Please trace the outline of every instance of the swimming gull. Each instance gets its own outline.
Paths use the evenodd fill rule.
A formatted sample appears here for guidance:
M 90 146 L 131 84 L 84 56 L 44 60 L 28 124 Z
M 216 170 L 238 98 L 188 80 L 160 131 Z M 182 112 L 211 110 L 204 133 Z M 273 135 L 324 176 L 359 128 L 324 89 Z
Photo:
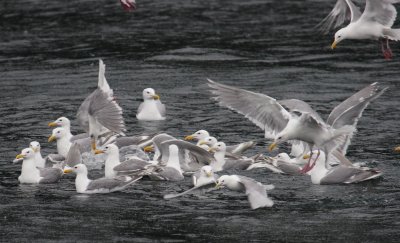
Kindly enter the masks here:
M 64 173 L 69 173 L 74 172 L 76 173 L 75 186 L 78 193 L 92 194 L 99 193 L 107 193 L 124 190 L 128 186 L 141 179 L 141 176 L 123 176 L 112 178 L 102 178 L 94 180 L 91 180 L 87 178 L 88 172 L 87 167 L 83 164 L 78 164 L 72 167 L 67 167 L 64 169 Z
M 235 175 L 223 175 L 218 178 L 216 187 L 219 188 L 225 186 L 231 190 L 236 191 L 244 191 L 248 197 L 248 200 L 252 209 L 255 209 L 263 207 L 272 207 L 274 203 L 267 195 L 266 190 L 270 190 L 274 189 L 274 185 L 264 185 L 258 182 L 251 178 L 243 176 Z
M 73 135 L 71 132 L 71 124 L 70 120 L 66 117 L 60 117 L 54 121 L 49 123 L 48 126 L 51 127 L 60 127 L 64 128 L 65 132 L 71 137 L 71 142 L 72 142 L 79 139 L 85 139 L 89 138 L 89 135 L 86 133 L 79 134 L 77 135 Z
M 59 181 L 63 174 L 62 170 L 58 168 L 38 168 L 36 165 L 36 156 L 34 151 L 30 147 L 22 150 L 21 154 L 16 156 L 17 159 L 23 159 L 22 166 L 21 174 L 18 178 L 19 182 L 22 183 L 36 184 L 55 183 Z
M 149 121 L 164 120 L 166 119 L 166 110 L 165 105 L 161 103 L 159 95 L 155 93 L 154 89 L 150 88 L 145 88 L 142 93 L 143 97 L 143 101 L 140 105 L 138 109 L 136 117 L 139 120 Z

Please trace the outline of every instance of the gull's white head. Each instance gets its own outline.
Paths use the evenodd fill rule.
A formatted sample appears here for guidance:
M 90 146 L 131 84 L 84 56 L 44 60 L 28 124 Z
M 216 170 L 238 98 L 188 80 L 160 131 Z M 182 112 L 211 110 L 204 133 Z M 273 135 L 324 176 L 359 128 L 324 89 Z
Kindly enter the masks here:
M 35 153 L 40 152 L 41 147 L 39 142 L 35 141 L 33 141 L 29 144 L 31 145 L 29 146 Z
M 77 174 L 86 173 L 87 175 L 87 169 L 86 165 L 82 164 L 78 164 L 72 167 L 67 167 L 64 169 L 64 173 L 67 174 L 73 172 Z
M 347 27 L 345 27 L 341 29 L 336 32 L 335 35 L 334 40 L 331 46 L 331 49 L 335 49 L 337 45 L 338 44 L 345 39 L 349 38 L 348 37 L 348 34 L 349 32 Z
M 233 187 L 237 182 L 237 177 L 233 175 L 223 175 L 217 179 L 216 184 L 216 188 L 225 187 L 223 186 L 228 186 L 233 185 L 230 187 Z
M 97 150 L 96 148 L 95 153 L 96 154 L 103 154 L 103 153 L 108 155 L 113 154 L 115 154 L 119 152 L 119 147 L 118 149 L 117 145 L 113 144 L 109 144 L 103 147 L 105 148 L 102 149 Z
M 160 99 L 159 95 L 156 94 L 154 89 L 150 88 L 147 88 L 143 90 L 143 99 L 146 100 L 158 100 Z
M 53 129 L 52 134 L 48 139 L 48 142 L 52 142 L 59 139 L 64 137 L 65 135 L 66 137 L 66 132 L 64 128 L 58 127 L 60 128 L 57 128 Z
M 203 139 L 201 139 L 199 145 L 207 145 L 211 147 L 217 143 L 218 142 L 216 138 L 211 136 L 210 136 L 208 137 L 207 137 Z
M 68 127 L 69 129 L 70 125 L 70 120 L 68 118 L 64 117 L 61 117 L 59 118 L 53 122 L 51 122 L 47 125 L 50 127 Z
M 16 156 L 16 159 L 27 159 L 34 158 L 35 156 L 35 151 L 34 153 L 33 149 L 29 148 L 26 148 L 22 150 L 21 153 Z
M 217 142 L 215 145 L 210 148 L 209 152 L 225 152 L 226 150 L 226 146 L 224 142 Z
M 201 175 L 207 177 L 213 177 L 214 174 L 213 171 L 212 167 L 208 165 L 204 166 L 201 169 Z
M 185 137 L 185 140 L 194 140 L 199 141 L 197 140 L 202 140 L 210 136 L 208 132 L 205 130 L 200 130 L 196 132 L 191 135 Z
M 275 159 L 283 161 L 290 161 L 290 156 L 286 153 L 280 153 L 275 157 L 274 157 Z

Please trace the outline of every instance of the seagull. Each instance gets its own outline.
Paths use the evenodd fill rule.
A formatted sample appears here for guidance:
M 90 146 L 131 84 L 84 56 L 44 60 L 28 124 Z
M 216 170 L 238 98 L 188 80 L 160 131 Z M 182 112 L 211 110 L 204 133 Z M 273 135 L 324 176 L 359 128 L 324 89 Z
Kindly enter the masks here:
M 124 190 L 127 187 L 142 178 L 141 176 L 124 176 L 112 178 L 102 178 L 94 180 L 91 180 L 87 178 L 88 172 L 87 167 L 83 164 L 78 164 L 72 167 L 67 167 L 64 169 L 64 173 L 69 173 L 74 172 L 76 173 L 75 186 L 78 193 L 90 194 L 101 193 L 107 193 Z
M 79 139 L 85 139 L 89 137 L 90 136 L 86 133 L 79 134 L 77 135 L 73 135 L 71 132 L 71 124 L 70 120 L 66 117 L 60 117 L 54 121 L 49 123 L 48 126 L 51 127 L 60 127 L 64 128 L 65 132 L 67 133 L 70 138 L 71 136 L 71 142 L 72 142 Z
M 341 163 L 337 166 L 331 168 L 327 168 L 325 158 L 325 156 L 321 156 L 316 158 L 314 153 L 309 163 L 306 170 L 303 170 L 303 174 L 309 172 L 313 184 L 346 184 L 357 183 L 373 179 L 380 177 L 383 173 L 378 170 L 365 167 L 357 167 L 353 166 L 352 162 L 339 153 L 334 154 L 338 159 Z
M 256 168 L 266 168 L 271 171 L 275 173 L 291 175 L 298 175 L 302 174 L 301 172 L 302 168 L 298 163 L 298 162 L 297 158 L 293 159 L 291 159 L 287 153 L 281 153 L 276 156 L 271 158 L 268 157 L 263 160 L 265 161 L 254 163 L 247 168 L 246 170 L 250 170 Z M 307 162 L 304 158 L 302 161 Z
M 62 170 L 58 168 L 39 168 L 35 165 L 37 164 L 36 159 L 37 157 L 32 148 L 27 148 L 22 150 L 21 154 L 16 156 L 17 159 L 23 159 L 22 166 L 21 174 L 18 178 L 20 183 L 36 184 L 54 183 L 58 182 L 61 178 L 63 174 Z
M 40 143 L 36 141 L 32 141 L 31 143 L 30 141 L 30 146 L 29 146 L 33 151 L 35 155 L 35 163 L 36 167 L 41 168 L 45 168 L 46 166 L 46 160 L 42 157 L 41 152 L 41 148 Z
M 205 138 L 210 137 L 210 135 L 208 131 L 204 130 L 199 130 L 194 133 L 185 137 L 184 140 L 189 141 L 193 140 L 198 142 L 197 146 L 198 145 L 199 145 L 200 141 L 204 140 Z
M 53 128 L 52 135 L 48 138 L 48 142 L 51 142 L 56 141 L 57 147 L 57 153 L 65 158 L 67 155 L 72 143 L 71 142 L 71 135 L 67 133 L 67 131 L 63 128 L 59 127 L 54 129 Z
M 266 190 L 270 190 L 274 189 L 274 185 L 264 185 L 258 182 L 251 178 L 243 176 L 235 175 L 224 175 L 219 177 L 216 184 L 217 189 L 225 186 L 231 190 L 236 191 L 244 191 L 248 197 L 248 200 L 252 209 L 255 209 L 263 207 L 272 207 L 274 203 L 267 195 Z
M 399 0 L 366 0 L 365 8 L 363 13 L 361 13 L 358 7 L 350 0 L 337 0 L 337 2 L 330 14 L 318 25 L 326 32 L 332 27 L 337 27 L 343 24 L 347 18 L 347 16 L 350 16 L 350 23 L 345 27 L 338 30 L 335 34 L 334 41 L 331 46 L 332 49 L 336 48 L 337 44 L 346 39 L 353 39 L 358 40 L 363 39 L 382 40 L 382 51 L 385 59 L 392 59 L 392 52 L 389 46 L 389 40 L 396 41 L 400 41 L 400 29 L 391 29 L 396 19 L 397 12 L 393 4 L 399 2 Z
M 91 141 L 91 146 L 93 151 L 95 150 L 100 138 L 105 140 L 101 143 L 106 143 L 111 138 L 116 135 L 120 135 L 124 136 L 125 126 L 122 114 L 122 108 L 117 103 L 113 95 L 113 91 L 110 87 L 105 77 L 105 66 L 101 58 L 99 61 L 99 76 L 97 89 L 90 94 L 83 102 L 79 108 L 77 114 L 77 120 L 81 127 L 89 134 Z
M 306 143 L 311 152 L 314 146 L 319 150 L 323 150 L 326 157 L 331 151 L 344 144 L 347 144 L 347 139 L 352 135 L 355 130 L 355 126 L 362 112 L 372 99 L 376 98 L 377 87 L 376 83 L 369 86 L 371 96 L 365 96 L 360 95 L 358 100 L 353 100 L 353 96 L 339 108 L 334 111 L 337 122 L 340 118 L 341 123 L 335 124 L 335 121 L 329 124 L 323 121 L 316 112 L 311 109 L 306 110 L 302 109 L 291 109 L 292 112 L 287 111 L 278 101 L 266 95 L 245 90 L 226 85 L 220 84 L 208 79 L 213 94 L 221 106 L 227 107 L 244 115 L 251 121 L 265 131 L 265 138 L 274 138 L 274 142 L 270 145 L 269 149 L 273 150 L 277 145 L 287 141 L 298 140 Z M 346 110 L 340 110 L 345 107 L 358 115 L 346 113 Z M 345 115 L 349 115 L 346 119 Z
M 224 142 L 217 142 L 214 146 L 210 148 L 209 152 L 215 153 L 214 154 L 214 159 L 210 164 L 210 166 L 214 169 L 212 170 L 216 172 L 226 170 L 233 168 L 238 168 L 244 170 L 246 169 L 254 163 L 254 160 L 250 158 L 225 158 L 226 150 L 226 146 Z
M 154 89 L 151 88 L 147 88 L 143 90 L 143 101 L 140 105 L 138 109 L 137 114 L 136 116 L 138 120 L 150 121 L 165 120 L 166 118 L 166 110 L 165 105 L 161 103 L 159 95 L 155 93 Z

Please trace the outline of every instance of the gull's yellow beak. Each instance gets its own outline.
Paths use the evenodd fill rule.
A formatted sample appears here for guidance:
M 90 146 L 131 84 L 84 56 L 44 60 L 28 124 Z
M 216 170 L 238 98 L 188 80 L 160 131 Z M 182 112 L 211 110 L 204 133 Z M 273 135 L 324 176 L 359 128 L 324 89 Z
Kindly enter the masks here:
M 221 183 L 222 182 L 218 181 L 217 180 L 215 188 L 218 189 L 220 189 L 221 185 Z
M 54 122 L 52 122 L 48 123 L 48 126 L 51 127 L 57 127 L 58 125 L 58 124 Z
M 16 157 L 16 159 L 21 159 L 25 158 L 25 156 L 21 154 L 18 154 Z
M 67 174 L 73 172 L 72 169 L 68 168 L 63 170 L 64 174 Z
M 36 153 L 38 152 L 38 148 L 33 148 L 32 146 L 28 146 Z
M 52 142 L 56 140 L 57 138 L 53 135 L 52 135 L 48 138 L 48 142 Z
M 154 145 L 150 145 L 145 147 L 144 147 L 143 151 L 144 149 L 144 152 L 153 152 L 154 150 Z
M 331 46 L 331 49 L 335 49 L 337 45 L 337 43 L 338 42 L 334 41 Z
M 190 136 L 186 136 L 184 139 L 184 140 L 189 141 L 193 140 L 194 138 L 194 136 L 192 135 L 188 135 Z
M 92 139 L 91 143 L 91 147 L 93 151 L 96 151 L 96 143 L 95 139 Z
M 399 146 L 395 148 L 394 149 L 395 152 L 400 152 L 400 146 Z
M 310 154 L 305 154 L 303 157 L 303 159 L 309 159 L 311 157 Z
M 105 152 L 102 150 L 96 150 L 98 149 L 94 150 L 94 153 L 97 154 L 102 154 Z
M 211 177 L 212 176 L 212 172 L 208 172 L 206 173 L 207 177 Z
M 156 94 L 151 97 L 155 100 L 159 100 L 160 98 L 160 96 Z
M 278 145 L 276 143 L 272 143 L 269 147 L 270 148 L 268 148 L 270 152 L 275 149 L 275 147 Z

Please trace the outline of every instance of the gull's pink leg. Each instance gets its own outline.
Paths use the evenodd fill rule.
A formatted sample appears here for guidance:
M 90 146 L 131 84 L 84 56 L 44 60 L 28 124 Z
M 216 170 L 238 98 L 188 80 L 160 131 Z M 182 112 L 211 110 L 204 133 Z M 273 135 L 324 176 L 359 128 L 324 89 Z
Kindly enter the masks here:
M 385 59 L 387 60 L 391 60 L 393 55 L 392 51 L 389 45 L 389 39 L 385 38 L 386 39 L 382 39 L 381 42 L 382 53 L 383 53 Z

